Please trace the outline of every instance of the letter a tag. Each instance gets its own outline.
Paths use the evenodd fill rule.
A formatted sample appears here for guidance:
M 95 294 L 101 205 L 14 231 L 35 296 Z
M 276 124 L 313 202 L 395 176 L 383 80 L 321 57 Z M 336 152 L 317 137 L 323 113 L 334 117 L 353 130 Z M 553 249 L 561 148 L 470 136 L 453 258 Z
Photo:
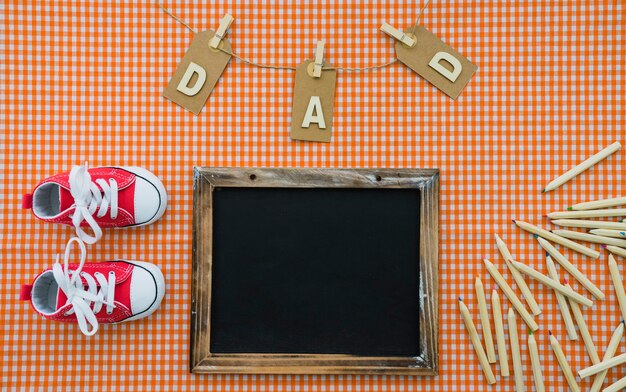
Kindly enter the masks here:
M 337 71 L 327 69 L 322 71 L 320 77 L 312 77 L 314 64 L 312 60 L 307 60 L 296 67 L 296 74 L 294 92 L 290 139 L 323 142 L 330 142 L 332 133 L 333 114 Z
M 169 100 L 198 115 L 204 106 L 206 101 L 216 85 L 231 58 L 229 54 L 217 49 L 210 48 L 209 43 L 215 32 L 208 30 L 197 34 L 164 91 L 163 96 Z M 219 46 L 232 53 L 231 43 L 223 38 Z
M 445 43 L 421 25 L 416 25 L 415 32 L 416 45 L 410 47 L 399 41 L 396 42 L 396 54 L 398 59 L 407 66 L 450 97 L 456 100 L 477 69 L 477 66 L 461 54 Z M 414 27 L 404 30 L 410 37 Z

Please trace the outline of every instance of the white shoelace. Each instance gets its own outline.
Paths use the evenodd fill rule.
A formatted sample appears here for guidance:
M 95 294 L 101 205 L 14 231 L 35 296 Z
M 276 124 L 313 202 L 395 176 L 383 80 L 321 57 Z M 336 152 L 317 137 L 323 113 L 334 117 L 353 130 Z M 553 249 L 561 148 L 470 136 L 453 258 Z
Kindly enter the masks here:
M 62 268 L 59 254 L 53 267 L 53 275 L 60 289 L 65 293 L 67 300 L 64 305 L 71 304 L 72 308 L 64 314 L 69 315 L 75 313 L 79 327 L 84 335 L 91 336 L 98 331 L 98 323 L 96 314 L 102 310 L 103 305 L 106 305 L 106 313 L 110 315 L 115 307 L 114 299 L 115 291 L 115 274 L 112 270 L 108 275 L 108 281 L 103 274 L 96 272 L 93 276 L 82 271 L 86 257 L 86 248 L 83 242 L 77 237 L 72 237 L 67 243 L 64 256 L 64 264 Z M 75 270 L 69 271 L 69 260 L 72 242 L 78 243 L 81 253 L 80 266 Z M 80 277 L 85 279 L 87 283 L 87 291 Z M 98 284 L 101 286 L 98 291 Z
M 97 217 L 101 218 L 105 216 L 110 206 L 110 213 L 111 219 L 116 219 L 118 212 L 118 186 L 116 181 L 111 178 L 108 183 L 103 179 L 97 179 L 95 183 L 91 181 L 91 177 L 88 171 L 88 163 L 81 166 L 75 166 L 71 171 L 69 177 L 70 191 L 74 199 L 74 203 L 75 211 L 72 217 L 72 222 L 75 227 L 77 236 L 83 241 L 88 244 L 93 244 L 99 240 L 102 236 L 102 231 L 92 215 L 97 212 Z M 86 233 L 80 226 L 83 220 L 87 222 L 94 233 L 93 237 Z

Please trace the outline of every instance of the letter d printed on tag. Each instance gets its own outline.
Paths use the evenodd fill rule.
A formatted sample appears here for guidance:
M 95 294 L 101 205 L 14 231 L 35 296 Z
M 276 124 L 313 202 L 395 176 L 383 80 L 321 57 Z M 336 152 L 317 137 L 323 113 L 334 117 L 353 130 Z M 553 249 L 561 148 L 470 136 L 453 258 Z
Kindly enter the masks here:
M 197 34 L 168 84 L 163 94 L 165 98 L 198 115 L 204 106 L 206 101 L 213 90 L 231 58 L 231 55 L 210 47 L 210 42 L 215 34 L 211 29 Z M 220 44 L 228 51 L 232 51 L 229 41 L 222 39 Z
M 381 26 L 381 30 L 397 39 L 396 46 L 396 54 L 398 59 L 415 72 L 453 99 L 457 99 L 477 69 L 476 65 L 454 49 L 442 41 L 435 35 L 419 24 L 403 32 L 385 23 Z

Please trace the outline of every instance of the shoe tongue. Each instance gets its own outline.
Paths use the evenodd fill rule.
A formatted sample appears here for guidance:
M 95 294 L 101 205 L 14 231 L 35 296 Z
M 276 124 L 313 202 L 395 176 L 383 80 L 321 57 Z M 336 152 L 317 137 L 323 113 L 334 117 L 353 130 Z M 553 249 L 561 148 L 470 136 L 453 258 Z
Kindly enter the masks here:
M 67 297 L 63 291 L 59 288 L 57 291 L 56 306 L 55 310 L 57 310 L 64 306 L 65 305 L 67 301 Z
M 60 186 L 59 190 L 60 212 L 63 212 L 74 204 L 74 199 L 70 191 Z

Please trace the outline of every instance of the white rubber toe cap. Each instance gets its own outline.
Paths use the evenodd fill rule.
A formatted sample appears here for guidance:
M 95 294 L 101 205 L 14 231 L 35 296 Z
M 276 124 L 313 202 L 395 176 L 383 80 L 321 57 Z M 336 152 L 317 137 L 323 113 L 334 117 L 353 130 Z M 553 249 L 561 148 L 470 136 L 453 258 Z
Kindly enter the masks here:
M 145 224 L 153 220 L 158 214 L 161 204 L 160 196 L 156 187 L 142 177 L 137 177 L 135 187 L 135 222 L 139 225 Z
M 134 320 L 149 316 L 160 306 L 165 293 L 165 284 L 163 275 L 161 271 L 156 265 L 150 263 L 133 261 L 129 262 L 135 265 L 131 276 L 130 299 L 131 311 L 133 315 L 129 320 Z

